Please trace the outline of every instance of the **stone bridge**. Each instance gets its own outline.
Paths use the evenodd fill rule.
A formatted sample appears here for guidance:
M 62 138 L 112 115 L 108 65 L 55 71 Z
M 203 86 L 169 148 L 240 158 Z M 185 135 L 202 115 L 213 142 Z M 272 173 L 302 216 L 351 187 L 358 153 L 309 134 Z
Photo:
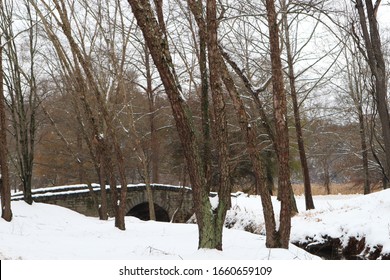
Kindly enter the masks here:
M 36 189 L 32 190 L 33 201 L 52 204 L 68 208 L 87 216 L 98 216 L 98 208 L 101 203 L 101 190 L 99 184 L 93 184 L 90 189 L 85 185 L 74 185 Z M 190 188 L 167 185 L 155 184 L 151 184 L 156 212 L 156 219 L 159 221 L 171 221 L 173 217 L 175 222 L 186 222 L 194 213 L 193 208 L 192 191 Z M 147 199 L 145 184 L 138 184 L 136 185 L 128 185 L 127 189 L 126 210 L 127 216 L 134 216 L 144 220 L 149 220 L 148 200 Z M 111 189 L 106 185 L 108 211 L 109 215 L 113 217 L 113 212 L 111 200 Z M 12 196 L 12 200 L 23 200 L 23 193 L 16 193 Z

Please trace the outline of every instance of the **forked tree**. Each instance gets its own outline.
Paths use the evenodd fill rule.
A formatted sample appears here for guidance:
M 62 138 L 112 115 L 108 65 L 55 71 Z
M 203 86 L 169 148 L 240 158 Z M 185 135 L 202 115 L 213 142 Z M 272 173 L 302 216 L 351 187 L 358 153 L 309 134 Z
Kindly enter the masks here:
M 129 0 L 133 13 L 142 32 L 165 89 L 167 95 L 169 99 L 186 160 L 193 192 L 195 212 L 199 231 L 199 248 L 211 248 L 222 249 L 222 230 L 225 216 L 230 204 L 230 192 L 228 178 L 227 153 L 225 139 L 221 140 L 227 132 L 224 116 L 224 102 L 221 90 L 221 80 L 217 73 L 210 69 L 213 73 L 209 75 L 211 86 L 213 90 L 213 107 L 218 128 L 216 133 L 217 145 L 220 151 L 218 155 L 219 179 L 219 203 L 217 209 L 212 209 L 209 197 L 210 183 L 206 178 L 205 167 L 200 147 L 190 109 L 185 101 L 183 92 L 176 73 L 169 47 L 167 30 L 165 26 L 164 15 L 162 7 L 162 1 L 155 1 L 156 16 L 149 1 Z M 215 1 L 207 1 L 207 23 L 211 30 L 216 30 L 216 5 Z M 209 52 L 209 59 L 213 61 L 215 52 L 217 49 L 215 33 L 213 38 L 208 38 L 206 42 Z

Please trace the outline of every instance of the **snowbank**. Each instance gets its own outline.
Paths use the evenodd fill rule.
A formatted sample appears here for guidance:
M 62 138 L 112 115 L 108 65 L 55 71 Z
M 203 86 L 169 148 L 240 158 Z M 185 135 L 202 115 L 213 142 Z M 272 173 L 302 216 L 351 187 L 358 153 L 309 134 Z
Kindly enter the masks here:
M 89 260 L 108 259 L 114 260 L 143 259 L 182 259 L 186 260 L 207 259 L 241 259 L 245 260 L 264 259 L 319 259 L 314 256 L 293 245 L 289 250 L 275 249 L 271 250 L 266 248 L 264 237 L 239 230 L 225 229 L 224 234 L 224 251 L 208 250 L 197 250 L 198 234 L 197 226 L 193 224 L 174 224 L 148 221 L 144 222 L 132 217 L 126 217 L 126 231 L 115 230 L 113 221 L 100 221 L 96 218 L 87 217 L 61 207 L 37 203 L 30 206 L 20 201 L 13 201 L 12 206 L 14 217 L 11 223 L 0 220 L 0 246 L 1 258 L 14 259 L 67 260 L 85 259 Z

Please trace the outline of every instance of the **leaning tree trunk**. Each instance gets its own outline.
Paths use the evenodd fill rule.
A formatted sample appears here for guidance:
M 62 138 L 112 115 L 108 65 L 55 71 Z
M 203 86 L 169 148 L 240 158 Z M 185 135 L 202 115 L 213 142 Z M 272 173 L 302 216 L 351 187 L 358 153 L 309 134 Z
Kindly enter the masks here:
M 115 129 L 112 118 L 103 99 L 103 95 L 94 78 L 93 72 L 93 68 L 90 63 L 89 59 L 85 57 L 83 53 L 72 34 L 71 24 L 68 17 L 67 11 L 65 7 L 64 0 L 55 0 L 54 4 L 61 20 L 61 28 L 68 42 L 73 55 L 82 68 L 85 75 L 85 82 L 87 86 L 91 91 L 93 93 L 102 116 L 107 126 L 107 130 L 111 139 L 111 144 L 114 152 L 115 164 L 118 172 L 120 184 L 121 186 L 119 194 L 118 206 L 117 210 L 118 210 L 115 221 L 115 226 L 121 230 L 125 230 L 125 217 L 127 190 L 127 182 L 124 161 L 123 153 L 121 149 L 116 130 Z
M 276 142 L 276 138 L 275 134 L 274 129 L 271 125 L 271 123 L 259 98 L 259 93 L 267 87 L 269 82 L 267 81 L 260 89 L 254 90 L 249 80 L 238 66 L 229 56 L 223 49 L 224 48 L 220 47 L 221 54 L 225 60 L 233 69 L 243 82 L 245 86 L 248 91 L 253 97 L 257 107 L 258 107 L 263 126 L 266 130 L 269 137 L 272 142 L 276 155 L 279 156 L 278 149 Z M 291 181 L 290 186 L 291 192 L 290 196 L 291 202 L 291 214 L 294 215 L 299 212 L 295 200 L 294 194 L 291 187 Z M 270 82 L 273 79 L 269 79 Z M 280 201 L 279 197 L 278 198 Z
M 224 83 L 229 92 L 231 98 L 240 124 L 241 130 L 244 133 L 246 141 L 246 148 L 251 160 L 256 182 L 256 190 L 259 192 L 263 209 L 263 213 L 265 222 L 266 238 L 266 248 L 275 248 L 279 246 L 279 235 L 276 229 L 276 222 L 271 197 L 271 193 L 266 183 L 266 177 L 264 173 L 264 169 L 260 153 L 256 143 L 257 138 L 255 128 L 251 126 L 244 104 L 236 88 L 233 80 L 230 75 L 227 67 L 225 63 L 222 63 L 221 71 Z

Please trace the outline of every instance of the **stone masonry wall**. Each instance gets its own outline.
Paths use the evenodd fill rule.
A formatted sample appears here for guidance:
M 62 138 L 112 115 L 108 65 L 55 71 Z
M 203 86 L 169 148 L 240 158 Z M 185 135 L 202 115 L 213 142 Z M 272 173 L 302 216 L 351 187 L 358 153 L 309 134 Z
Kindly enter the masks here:
M 80 187 L 75 190 L 70 189 L 66 191 L 56 189 L 51 191 L 48 187 L 46 192 L 43 188 L 33 194 L 33 201 L 52 204 L 68 208 L 87 216 L 98 217 L 98 207 L 101 203 L 100 198 L 101 191 L 98 185 L 94 185 L 94 189 L 95 197 L 92 195 L 86 186 L 84 188 Z M 171 186 L 154 184 L 152 186 L 154 203 L 165 209 L 171 219 L 176 211 L 174 222 L 185 222 L 193 215 L 193 208 L 192 191 L 187 188 L 180 188 L 175 186 Z M 126 214 L 134 207 L 147 201 L 145 185 L 129 185 L 127 191 Z M 107 189 L 107 194 L 108 212 L 110 216 L 113 216 L 111 193 L 110 189 Z M 19 199 L 16 195 L 13 199 L 18 200 Z

